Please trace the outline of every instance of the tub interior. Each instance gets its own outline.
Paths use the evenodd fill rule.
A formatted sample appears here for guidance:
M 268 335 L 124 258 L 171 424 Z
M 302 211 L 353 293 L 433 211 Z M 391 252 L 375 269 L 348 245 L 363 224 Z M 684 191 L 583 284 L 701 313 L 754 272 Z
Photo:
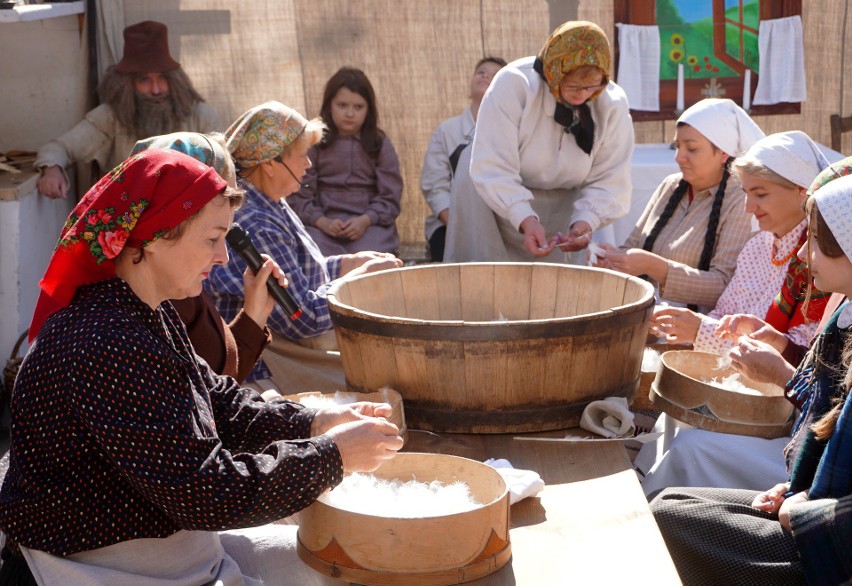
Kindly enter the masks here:
M 468 263 L 425 265 L 381 272 L 341 282 L 334 292 L 335 301 L 354 310 L 382 316 L 431 321 L 487 322 L 545 320 L 574 317 L 631 307 L 649 300 L 654 295 L 650 285 L 636 278 L 605 270 L 539 263 Z

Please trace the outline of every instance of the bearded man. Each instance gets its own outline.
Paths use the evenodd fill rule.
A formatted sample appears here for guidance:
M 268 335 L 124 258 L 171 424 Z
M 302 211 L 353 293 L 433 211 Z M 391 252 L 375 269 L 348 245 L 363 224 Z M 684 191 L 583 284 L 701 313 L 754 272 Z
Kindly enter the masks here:
M 98 162 L 104 173 L 126 158 L 137 141 L 152 136 L 184 131 L 207 133 L 221 130 L 218 116 L 211 106 L 198 94 L 185 72 L 169 53 L 167 26 L 158 22 L 146 21 L 125 28 L 123 60 L 108 70 L 98 88 L 102 104 L 86 114 L 84 119 L 68 132 L 43 146 L 39 151 L 34 165 L 42 174 L 37 186 L 40 192 L 51 198 L 66 198 L 68 182 L 64 169 L 71 162 Z

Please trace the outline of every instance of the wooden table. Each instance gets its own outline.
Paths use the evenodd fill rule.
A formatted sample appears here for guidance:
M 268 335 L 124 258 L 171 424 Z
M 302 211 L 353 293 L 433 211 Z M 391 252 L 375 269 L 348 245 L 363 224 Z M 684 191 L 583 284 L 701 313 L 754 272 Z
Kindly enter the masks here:
M 503 585 L 624 584 L 681 584 L 679 578 L 623 446 L 614 442 L 589 442 L 575 443 L 526 441 L 515 439 L 515 435 L 492 435 L 434 434 L 409 429 L 406 451 L 452 454 L 482 461 L 488 458 L 505 458 L 516 468 L 534 470 L 542 476 L 546 486 L 538 497 L 526 499 L 512 506 L 510 536 L 512 547 L 512 560 L 498 572 L 470 584 L 493 586 Z M 553 434 L 538 434 L 562 437 L 564 432 Z

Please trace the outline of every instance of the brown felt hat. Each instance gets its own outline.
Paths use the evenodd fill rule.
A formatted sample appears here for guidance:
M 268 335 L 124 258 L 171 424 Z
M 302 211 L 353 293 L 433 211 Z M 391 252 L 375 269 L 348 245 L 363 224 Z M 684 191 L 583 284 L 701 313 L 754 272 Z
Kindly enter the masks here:
M 122 73 L 140 73 L 161 72 L 179 68 L 180 64 L 170 56 L 168 44 L 168 30 L 165 24 L 153 21 L 144 21 L 125 28 L 123 32 L 124 38 L 124 47 L 123 58 L 115 67 L 116 71 Z

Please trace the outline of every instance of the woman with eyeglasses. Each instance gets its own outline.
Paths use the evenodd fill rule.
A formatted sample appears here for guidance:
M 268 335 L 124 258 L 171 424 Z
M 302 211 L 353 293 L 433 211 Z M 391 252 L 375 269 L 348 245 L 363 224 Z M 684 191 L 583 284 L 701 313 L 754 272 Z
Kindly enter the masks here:
M 569 20 L 554 31 L 537 56 L 520 59 L 498 71 L 481 104 L 470 162 L 470 189 L 459 197 L 475 198 L 477 192 L 487 207 L 475 202 L 461 208 L 451 224 L 458 222 L 457 229 L 447 228 L 464 241 L 454 243 L 454 260 L 542 260 L 552 262 L 580 261 L 579 254 L 565 255 L 588 247 L 592 231 L 608 224 L 628 211 L 630 199 L 630 163 L 634 140 L 632 123 L 625 94 L 610 78 L 611 50 L 606 35 L 595 23 Z
M 333 280 L 345 274 L 357 274 L 401 266 L 401 261 L 391 254 L 369 251 L 333 256 L 325 256 L 285 199 L 298 190 L 306 172 L 312 165 L 307 151 L 321 140 L 325 126 L 320 119 L 307 120 L 298 112 L 280 102 L 270 101 L 250 109 L 238 118 L 226 131 L 227 145 L 237 168 L 237 185 L 246 191 L 246 204 L 235 213 L 235 219 L 249 234 L 260 253 L 268 255 L 278 262 L 289 283 L 288 291 L 301 310 L 300 316 L 290 316 L 281 306 L 274 309 L 267 322 L 274 338 L 246 380 L 259 390 L 294 392 L 343 388 L 344 380 L 325 294 Z M 242 277 L 247 265 L 239 255 L 232 254 L 227 264 L 215 268 L 204 287 L 226 320 L 232 320 L 243 304 L 243 288 Z

